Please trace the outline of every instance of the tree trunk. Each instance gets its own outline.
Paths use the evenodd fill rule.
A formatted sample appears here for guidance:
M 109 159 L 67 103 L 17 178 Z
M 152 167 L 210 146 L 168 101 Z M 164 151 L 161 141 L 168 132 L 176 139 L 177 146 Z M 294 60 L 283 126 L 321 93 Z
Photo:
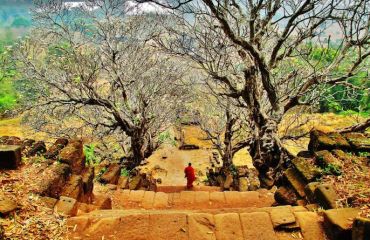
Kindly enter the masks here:
M 281 175 L 282 170 L 286 168 L 291 156 L 282 146 L 280 141 L 277 135 L 277 124 L 272 120 L 267 120 L 266 123 L 257 128 L 253 136 L 249 150 L 251 156 L 253 160 L 253 164 L 259 172 L 259 177 L 261 181 L 261 185 L 268 188 L 272 187 Z

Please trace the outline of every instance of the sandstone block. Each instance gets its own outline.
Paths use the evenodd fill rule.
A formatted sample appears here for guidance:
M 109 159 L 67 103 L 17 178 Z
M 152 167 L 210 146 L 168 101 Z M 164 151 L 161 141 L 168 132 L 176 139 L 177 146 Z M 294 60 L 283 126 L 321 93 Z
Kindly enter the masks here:
M 82 177 L 78 175 L 73 174 L 67 182 L 61 194 L 63 196 L 72 198 L 77 200 L 78 202 L 82 198 L 84 193 L 83 190 L 83 184 Z
M 62 149 L 59 155 L 59 160 L 64 163 L 68 164 L 71 168 L 73 173 L 77 174 L 81 174 L 81 173 L 85 167 L 85 156 L 83 152 L 83 145 L 82 141 L 78 140 L 73 140 L 75 141 L 70 141 L 67 146 Z
M 17 203 L 8 197 L 4 196 L 5 195 L 0 195 L 0 215 L 6 215 L 14 211 L 17 207 Z
M 315 191 L 320 184 L 319 182 L 312 182 L 306 185 L 304 190 L 306 194 L 306 196 L 309 202 L 314 203 L 316 202 Z
M 295 223 L 296 221 L 295 217 L 292 211 L 290 206 L 283 206 L 281 207 L 276 207 L 272 209 L 270 213 L 272 222 L 274 227 L 275 228 L 279 227 L 283 225 L 286 225 Z
M 118 184 L 117 184 L 120 189 L 126 189 L 128 186 L 128 180 L 129 180 L 127 176 L 120 176 L 118 182 Z
M 46 152 L 46 146 L 44 142 L 43 141 L 39 141 L 35 143 L 34 143 L 27 152 L 26 155 L 29 157 L 37 155 L 40 155 Z
M 256 212 L 252 213 L 244 213 L 240 214 L 241 224 L 243 229 L 244 235 L 244 239 L 248 239 L 269 240 L 276 240 L 278 239 L 276 235 L 275 234 L 271 220 L 269 214 L 265 212 Z
M 88 167 L 83 171 L 81 175 L 82 177 L 83 187 L 83 191 L 85 195 L 91 195 L 93 191 L 94 184 L 93 183 L 95 175 L 94 172 L 94 167 Z
M 144 192 L 144 190 L 138 190 L 134 191 L 131 191 L 130 193 L 129 200 L 130 202 L 141 203 L 144 197 L 145 190 Z
M 317 213 L 311 212 L 294 212 L 294 214 L 298 222 L 301 229 L 301 232 L 305 240 L 325 240 L 325 235 L 319 217 Z
M 316 130 L 314 130 L 310 132 L 310 141 L 308 147 L 308 148 L 311 152 L 315 152 L 321 150 L 343 149 L 348 149 L 351 147 L 347 140 L 342 136 L 338 133 L 326 133 Z
M 279 187 L 277 191 L 275 192 L 274 197 L 276 202 L 283 205 L 296 205 L 297 203 L 297 197 L 294 191 L 294 190 L 288 188 L 281 186 L 283 187 Z
M 68 139 L 62 138 L 58 138 L 55 143 L 48 149 L 44 155 L 45 158 L 50 159 L 56 159 L 61 149 L 63 149 L 68 143 Z
M 190 191 L 184 191 L 180 192 L 180 200 L 181 204 L 185 206 L 187 205 L 191 205 L 193 204 L 195 200 L 195 196 L 196 192 Z
M 226 203 L 226 201 L 225 197 L 224 192 L 210 192 L 210 201 L 212 206 L 218 206 L 222 205 Z
M 32 191 L 42 196 L 49 196 L 55 198 L 59 198 L 59 197 L 61 193 L 64 188 L 68 178 L 69 178 L 71 172 L 71 168 L 66 164 L 62 164 L 54 163 L 45 169 L 42 173 L 36 180 L 36 188 Z
M 21 147 L 17 145 L 0 145 L 0 169 L 17 169 L 20 164 L 21 164 Z
M 350 208 L 343 208 L 339 209 L 333 209 L 325 211 L 324 212 L 324 222 L 325 230 L 331 239 L 351 240 L 351 234 L 352 224 L 354 220 L 358 215 L 359 214 L 359 210 L 358 209 Z
M 235 213 L 228 213 L 224 214 L 220 214 L 214 215 L 215 222 L 216 228 L 216 232 L 215 230 L 217 240 L 231 240 L 229 239 L 238 240 L 244 240 L 241 223 L 240 222 L 239 214 Z
M 77 202 L 75 199 L 67 197 L 61 196 L 59 200 L 56 204 L 54 208 L 54 211 L 60 215 L 69 217 L 71 216 L 75 216 L 77 213 Z
M 323 151 L 319 151 L 315 152 L 315 159 L 318 164 L 322 167 L 324 168 L 330 164 L 339 168 L 341 168 L 342 162 L 338 159 L 332 154 L 327 150 L 321 150 Z
M 195 195 L 195 204 L 199 205 L 200 203 L 203 206 L 208 206 L 210 201 L 210 193 L 207 191 L 198 191 Z
M 344 136 L 355 150 L 362 151 L 370 151 L 370 136 L 362 133 L 354 132 L 349 132 L 351 133 L 347 133 L 343 134 Z
M 286 181 L 294 190 L 300 197 L 304 197 L 305 195 L 304 189 L 305 187 L 306 182 L 297 171 L 296 169 L 292 168 L 288 168 L 284 173 L 284 178 Z
M 101 182 L 107 184 L 117 184 L 120 176 L 121 171 L 121 167 L 119 164 L 115 163 L 114 164 L 110 164 L 106 172 L 101 176 L 100 181 Z
M 315 190 L 315 198 L 318 203 L 325 209 L 329 209 L 336 208 L 337 206 L 336 202 L 338 198 L 337 194 L 333 187 L 331 185 L 327 184 L 321 184 L 320 186 L 319 184 Z
M 46 197 L 40 197 L 41 202 L 43 203 L 45 207 L 47 207 L 51 209 L 53 209 L 56 204 L 58 200 L 54 198 L 48 197 L 44 196 Z
M 166 208 L 169 206 L 169 195 L 166 193 L 160 192 L 156 192 L 155 195 L 153 203 L 153 207 L 157 209 Z
M 98 209 L 112 209 L 112 201 L 110 197 L 102 195 L 94 195 L 93 201 L 92 204 L 96 206 L 97 206 Z
M 151 232 L 150 230 L 148 239 L 165 240 L 173 239 L 180 240 L 188 240 L 188 233 L 187 218 L 186 214 L 150 214 L 149 223 L 151 227 Z
M 188 215 L 189 239 L 194 240 L 216 240 L 215 229 L 215 222 L 212 214 L 196 213 L 192 214 Z
M 117 226 L 119 229 L 119 233 L 114 236 L 118 239 L 141 240 L 147 240 L 148 238 L 149 233 L 152 229 L 150 225 L 149 224 L 149 214 L 132 214 L 134 215 L 125 216 L 121 217 L 119 226 Z
M 150 209 L 153 208 L 153 204 L 156 193 L 152 191 L 145 191 L 144 196 L 142 203 L 142 207 L 146 209 Z
M 308 161 L 310 159 L 296 157 L 298 158 L 293 159 L 292 162 L 295 168 L 301 176 L 306 182 L 310 182 L 313 181 L 321 176 L 321 171 Z
M 140 188 L 141 186 L 142 181 L 142 177 L 140 175 L 136 175 L 138 176 L 135 176 L 129 180 L 129 189 L 132 190 L 136 190 Z
M 359 217 L 355 219 L 353 223 L 352 234 L 352 240 L 369 240 L 370 238 L 370 220 L 369 218 L 365 218 Z

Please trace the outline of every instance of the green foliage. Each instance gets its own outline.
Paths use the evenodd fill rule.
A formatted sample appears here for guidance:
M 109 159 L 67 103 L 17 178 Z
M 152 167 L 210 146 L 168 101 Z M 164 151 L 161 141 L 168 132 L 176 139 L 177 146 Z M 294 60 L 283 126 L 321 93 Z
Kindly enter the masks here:
M 173 137 L 169 131 L 165 131 L 161 133 L 160 134 L 158 138 L 159 143 L 161 144 L 168 143 L 172 145 L 172 146 L 176 146 L 176 144 L 177 144 L 175 139 L 174 136 Z
M 121 172 L 120 175 L 126 177 L 128 177 L 130 175 L 130 171 L 125 168 L 121 168 Z
M 333 164 L 329 164 L 323 169 L 323 173 L 326 174 L 332 174 L 338 176 L 342 174 L 340 167 Z
M 16 76 L 17 73 L 14 66 L 9 59 L 10 59 L 9 48 L 6 42 L 2 41 L 0 44 L 0 90 L 1 88 L 0 95 L 0 112 L 7 110 L 12 109 L 16 106 L 18 97 L 19 97 L 15 89 L 14 88 L 14 84 L 13 80 Z
M 99 163 L 98 159 L 95 154 L 95 146 L 94 144 L 90 144 L 88 145 L 84 145 L 84 148 L 83 148 L 86 159 L 86 165 L 89 165 L 94 166 L 98 164 Z

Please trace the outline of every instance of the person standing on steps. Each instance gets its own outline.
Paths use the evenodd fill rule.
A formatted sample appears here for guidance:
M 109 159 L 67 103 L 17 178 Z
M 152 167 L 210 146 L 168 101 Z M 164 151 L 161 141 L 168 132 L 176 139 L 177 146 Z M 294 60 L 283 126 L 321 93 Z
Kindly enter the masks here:
M 193 183 L 195 180 L 195 172 L 194 167 L 193 169 L 191 162 L 190 164 L 189 162 L 188 167 L 186 167 L 184 171 L 185 174 L 185 178 L 187 178 L 187 189 L 191 189 L 193 187 Z

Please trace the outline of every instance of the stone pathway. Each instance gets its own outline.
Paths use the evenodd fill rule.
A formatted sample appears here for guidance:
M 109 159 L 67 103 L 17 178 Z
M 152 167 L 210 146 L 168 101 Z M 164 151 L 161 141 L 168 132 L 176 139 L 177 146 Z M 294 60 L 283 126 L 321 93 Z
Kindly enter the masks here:
M 244 192 L 230 191 L 226 192 L 212 191 L 185 191 L 170 193 L 146 191 L 142 190 L 133 191 L 127 190 L 118 190 L 113 193 L 112 202 L 113 209 L 188 209 L 192 210 L 197 209 L 233 208 L 260 207 L 270 207 L 274 202 L 273 194 L 266 190 Z
M 281 207 L 256 208 L 254 209 L 248 208 L 236 210 L 207 212 L 187 210 L 100 210 L 68 219 L 67 223 L 70 228 L 69 239 L 119 239 L 142 240 L 158 240 L 162 239 L 171 240 L 250 240 L 285 240 L 289 239 L 322 240 L 326 239 L 321 226 L 321 219 L 315 212 L 308 212 L 304 207 L 296 207 L 285 206 Z M 285 218 L 291 218 L 294 220 L 288 224 L 284 223 Z M 285 228 L 290 230 L 288 232 L 284 231 Z

